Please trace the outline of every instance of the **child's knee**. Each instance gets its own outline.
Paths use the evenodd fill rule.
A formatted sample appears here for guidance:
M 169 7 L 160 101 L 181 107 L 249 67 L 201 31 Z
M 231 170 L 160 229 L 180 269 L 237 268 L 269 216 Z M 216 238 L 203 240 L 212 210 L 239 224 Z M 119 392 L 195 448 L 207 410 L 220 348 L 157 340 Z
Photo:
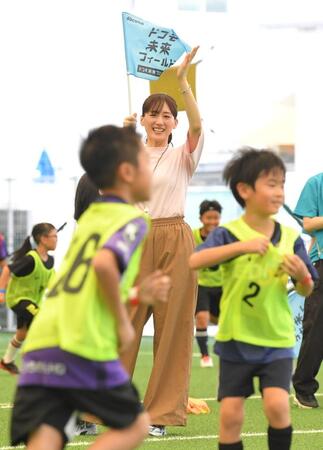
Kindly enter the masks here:
M 220 415 L 221 419 L 221 424 L 224 428 L 229 429 L 234 429 L 241 428 L 243 423 L 244 417 L 244 415 L 243 406 L 239 404 L 234 403 L 230 404 L 226 403 L 225 405 L 221 406 L 221 411 Z
M 289 405 L 288 401 L 284 398 L 277 398 L 273 399 L 267 399 L 265 406 L 265 412 L 270 424 L 275 427 L 276 426 L 280 427 L 281 426 L 285 426 L 289 425 L 290 421 L 290 416 Z

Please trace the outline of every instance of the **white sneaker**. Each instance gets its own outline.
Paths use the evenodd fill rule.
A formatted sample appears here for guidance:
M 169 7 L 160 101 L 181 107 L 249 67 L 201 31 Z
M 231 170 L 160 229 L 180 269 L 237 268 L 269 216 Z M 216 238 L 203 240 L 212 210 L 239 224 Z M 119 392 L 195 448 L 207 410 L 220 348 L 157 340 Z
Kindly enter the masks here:
M 98 434 L 97 425 L 93 423 L 88 422 L 81 420 L 77 423 L 74 433 L 75 436 L 84 435 L 96 435 Z
M 207 355 L 205 355 L 201 357 L 200 362 L 200 367 L 203 368 L 212 368 L 213 366 L 213 361 L 211 357 Z
M 161 425 L 150 425 L 149 428 L 149 435 L 151 436 L 158 437 L 162 437 L 166 435 L 167 434 L 166 429 L 166 427 Z

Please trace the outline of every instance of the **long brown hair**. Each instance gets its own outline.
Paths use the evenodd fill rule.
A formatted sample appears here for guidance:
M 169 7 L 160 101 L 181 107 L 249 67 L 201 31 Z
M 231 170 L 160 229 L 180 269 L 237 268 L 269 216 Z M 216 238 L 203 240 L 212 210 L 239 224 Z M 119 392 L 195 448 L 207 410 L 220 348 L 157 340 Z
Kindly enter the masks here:
M 142 109 L 142 116 L 149 112 L 153 111 L 159 113 L 162 109 L 164 104 L 166 103 L 175 119 L 177 118 L 178 108 L 175 100 L 170 96 L 164 93 L 157 93 L 151 95 L 147 97 L 143 104 Z M 170 143 L 172 139 L 172 134 L 170 134 L 168 138 L 168 143 Z

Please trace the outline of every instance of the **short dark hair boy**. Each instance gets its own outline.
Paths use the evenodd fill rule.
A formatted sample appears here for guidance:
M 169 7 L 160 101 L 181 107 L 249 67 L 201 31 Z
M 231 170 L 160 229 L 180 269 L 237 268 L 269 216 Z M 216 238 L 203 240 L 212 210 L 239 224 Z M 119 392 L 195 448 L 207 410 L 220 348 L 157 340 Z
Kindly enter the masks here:
M 92 131 L 82 145 L 80 156 L 82 164 L 92 181 L 102 192 L 101 201 L 93 203 L 82 216 L 60 269 L 49 287 L 48 297 L 31 327 L 24 349 L 24 361 L 13 410 L 11 429 L 11 439 L 14 446 L 22 441 L 39 450 L 46 448 L 61 450 L 75 429 L 76 411 L 93 416 L 111 428 L 100 437 L 101 445 L 107 448 L 136 448 L 148 433 L 149 419 L 143 409 L 138 395 L 119 359 L 119 354 L 128 348 L 134 337 L 134 331 L 127 313 L 126 306 L 138 270 L 143 241 L 149 227 L 149 219 L 132 203 L 149 200 L 151 180 L 149 161 L 138 134 L 130 130 L 109 125 Z M 148 280 L 139 295 L 140 300 L 150 304 L 159 299 L 165 302 L 170 281 L 156 272 Z M 139 301 L 135 292 L 134 305 Z
M 278 212 L 284 201 L 285 167 L 279 157 L 272 150 L 241 149 L 225 168 L 224 177 L 238 202 L 246 209 L 241 217 L 215 229 L 191 257 L 190 266 L 195 269 L 222 264 L 223 294 L 221 298 L 221 311 L 215 349 L 220 358 L 220 378 L 218 398 L 221 403 L 219 449 L 239 450 L 243 448 L 240 434 L 243 421 L 244 400 L 253 393 L 253 377 L 259 377 L 265 413 L 269 422 L 268 441 L 270 450 L 289 450 L 291 443 L 292 430 L 289 409 L 289 392 L 293 360 L 293 347 L 295 343 L 294 323 L 288 303 L 286 282 L 290 274 L 296 285 L 296 290 L 302 295 L 308 295 L 313 289 L 312 276 L 317 277 L 307 255 L 303 242 L 294 230 L 280 224 L 271 217 Z

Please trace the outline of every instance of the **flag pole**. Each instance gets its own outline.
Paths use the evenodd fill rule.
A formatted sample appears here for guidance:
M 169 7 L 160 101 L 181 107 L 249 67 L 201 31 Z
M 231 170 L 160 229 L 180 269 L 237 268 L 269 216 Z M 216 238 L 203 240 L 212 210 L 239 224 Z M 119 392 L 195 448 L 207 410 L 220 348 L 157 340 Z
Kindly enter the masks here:
M 130 75 L 131 74 L 127 73 L 127 79 L 128 95 L 128 101 L 129 115 L 133 114 L 132 113 L 132 109 L 131 96 L 131 90 Z

